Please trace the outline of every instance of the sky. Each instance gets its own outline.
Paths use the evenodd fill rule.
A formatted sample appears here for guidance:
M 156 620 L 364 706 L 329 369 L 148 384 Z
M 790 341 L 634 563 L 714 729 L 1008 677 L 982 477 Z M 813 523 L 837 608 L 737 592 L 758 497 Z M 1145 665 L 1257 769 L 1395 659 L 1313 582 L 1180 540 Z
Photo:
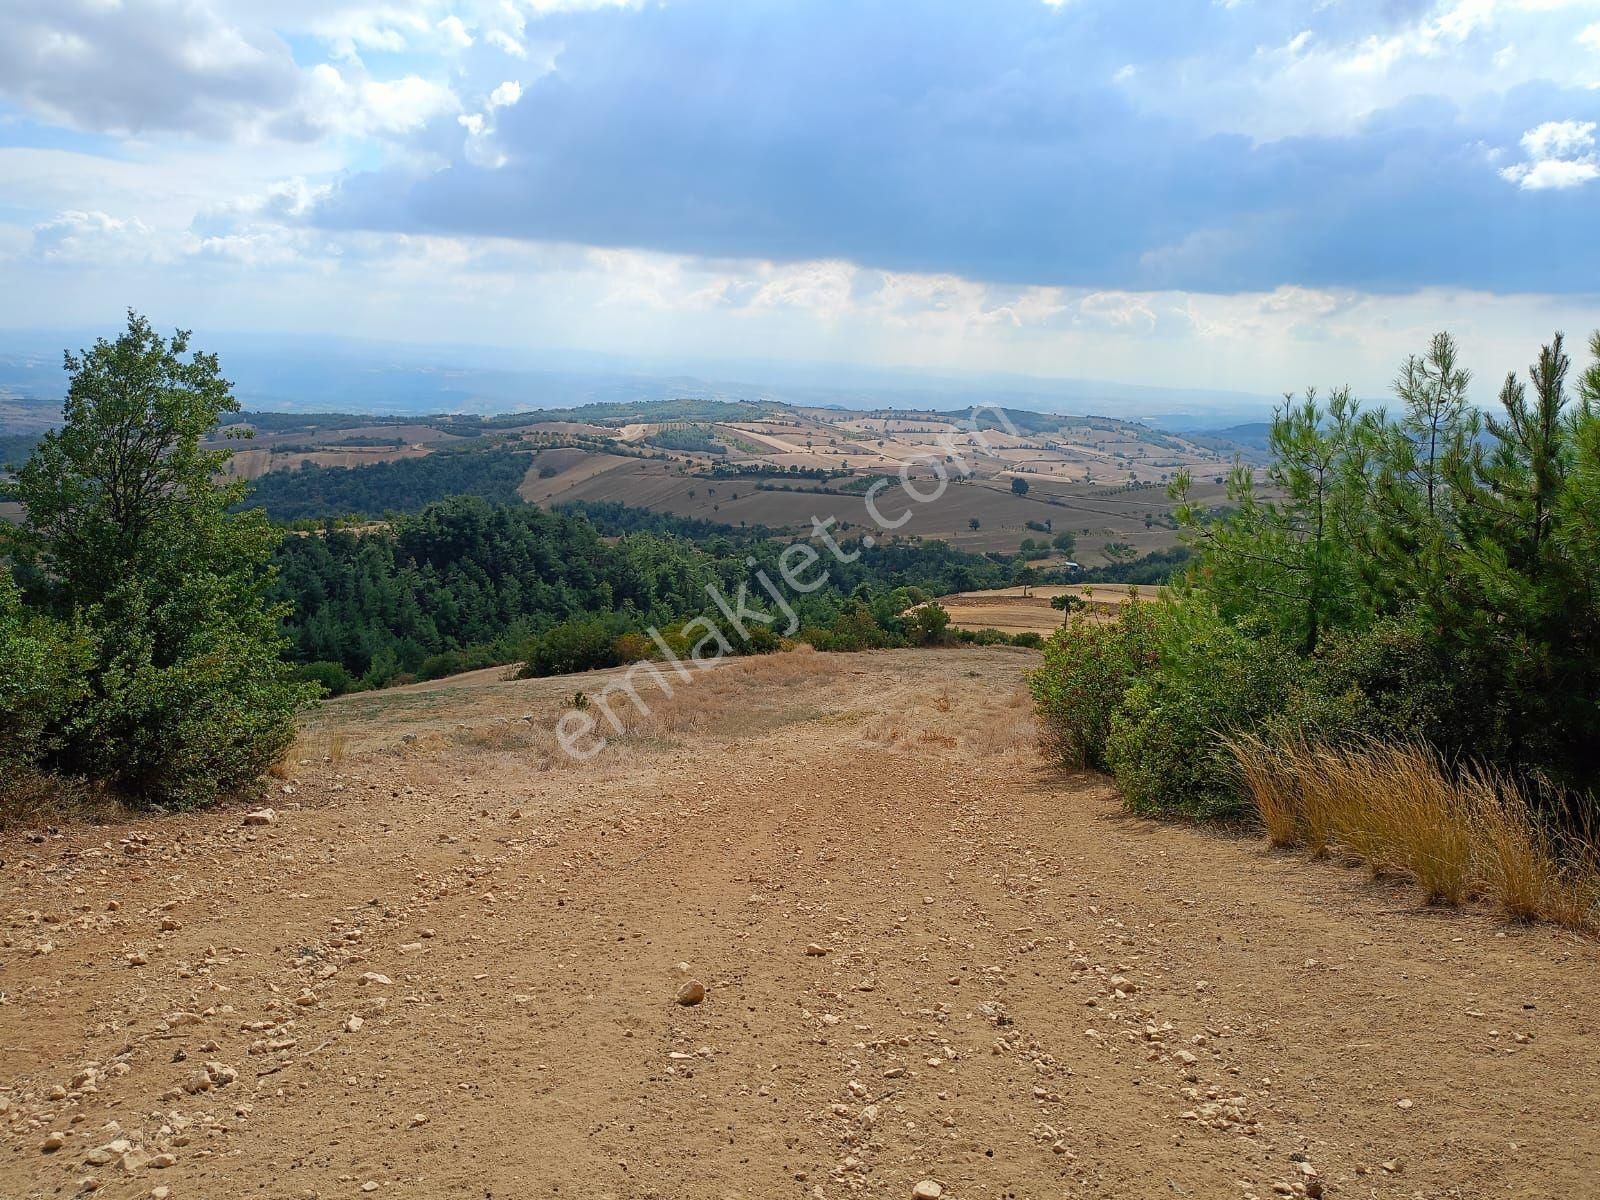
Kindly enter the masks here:
M 274 0 L 0 0 L 0 327 L 115 327 L 129 305 L 170 326 L 703 359 L 1005 372 L 1263 392 L 1346 383 L 1376 395 L 1436 328 L 1454 331 L 1488 393 L 1558 328 L 1582 340 L 1600 321 L 1600 0 Z

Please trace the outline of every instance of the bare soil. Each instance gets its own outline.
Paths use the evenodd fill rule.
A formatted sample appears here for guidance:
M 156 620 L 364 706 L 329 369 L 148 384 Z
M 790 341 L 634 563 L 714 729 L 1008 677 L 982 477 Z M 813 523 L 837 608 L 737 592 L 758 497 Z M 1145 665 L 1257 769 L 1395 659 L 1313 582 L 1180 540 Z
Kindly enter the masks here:
M 1585 1197 L 1600 1178 L 1600 949 L 1569 934 L 1421 907 L 1408 886 L 1262 849 L 1259 840 L 1125 818 L 1107 780 L 1055 771 L 1038 757 L 1019 677 L 1036 655 L 999 648 L 838 656 L 794 654 L 726 666 L 685 687 L 598 758 L 576 766 L 552 751 L 548 724 L 574 690 L 598 691 L 604 675 L 511 684 L 492 672 L 327 705 L 310 724 L 288 777 L 272 782 L 273 824 L 246 827 L 241 808 L 0 837 L 0 1196 L 343 1197 L 898 1197 L 930 1179 L 949 1197 Z M 696 1006 L 676 1002 L 689 979 L 707 990 Z

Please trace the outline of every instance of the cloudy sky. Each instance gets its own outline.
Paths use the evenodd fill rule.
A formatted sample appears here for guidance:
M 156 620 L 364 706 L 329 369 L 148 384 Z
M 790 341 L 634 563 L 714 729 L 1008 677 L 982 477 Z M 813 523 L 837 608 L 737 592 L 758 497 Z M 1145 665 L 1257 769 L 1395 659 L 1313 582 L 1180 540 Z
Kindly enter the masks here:
M 1456 330 L 1485 379 L 1524 363 L 1555 327 L 1579 336 L 1600 323 L 1600 0 L 273 0 L 0 0 L 0 326 L 110 326 L 130 303 L 168 325 L 700 357 L 970 368 L 1274 392 L 1312 382 L 1381 390 L 1400 358 L 1440 326 Z

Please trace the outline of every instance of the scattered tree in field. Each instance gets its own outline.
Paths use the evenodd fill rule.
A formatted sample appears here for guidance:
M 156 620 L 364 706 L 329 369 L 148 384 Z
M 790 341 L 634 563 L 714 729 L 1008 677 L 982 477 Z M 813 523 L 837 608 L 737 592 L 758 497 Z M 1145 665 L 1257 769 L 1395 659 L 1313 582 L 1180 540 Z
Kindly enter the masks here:
M 1019 496 L 1025 496 L 1030 489 L 1030 485 L 1028 481 L 1018 476 L 1014 476 L 1010 482 L 1010 487 L 1013 494 Z
M 968 529 L 975 531 L 981 528 L 981 522 L 979 518 L 975 516 L 968 519 Z
M 1063 612 L 1063 624 L 1068 623 L 1073 612 L 1086 608 L 1086 602 L 1082 597 L 1071 593 L 1064 593 L 1053 597 L 1050 601 L 1051 607 Z

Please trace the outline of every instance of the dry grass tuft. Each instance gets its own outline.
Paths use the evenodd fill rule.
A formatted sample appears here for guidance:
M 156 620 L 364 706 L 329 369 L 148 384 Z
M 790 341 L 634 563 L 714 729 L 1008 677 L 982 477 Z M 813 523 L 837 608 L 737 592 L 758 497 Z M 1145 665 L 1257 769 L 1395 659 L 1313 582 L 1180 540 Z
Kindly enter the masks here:
M 68 779 L 24 767 L 13 767 L 10 774 L 0 781 L 0 832 L 28 828 L 48 828 L 76 821 L 103 824 L 127 817 L 129 811 L 119 800 L 103 788 L 94 787 L 80 780 Z
M 1282 752 L 1253 734 L 1224 741 L 1239 767 L 1244 784 L 1258 811 L 1270 845 L 1276 849 L 1295 846 L 1300 840 L 1298 821 L 1298 794 L 1281 760 Z
M 1561 836 L 1548 827 L 1517 783 L 1480 769 L 1452 770 L 1429 748 L 1411 743 L 1329 747 L 1300 742 L 1269 743 L 1249 735 L 1227 742 L 1273 847 L 1300 846 L 1316 858 L 1338 850 L 1367 865 L 1375 874 L 1394 873 L 1415 880 L 1429 903 L 1458 905 L 1470 899 L 1488 899 L 1514 920 L 1546 920 L 1576 930 L 1600 934 L 1600 868 L 1587 840 Z

